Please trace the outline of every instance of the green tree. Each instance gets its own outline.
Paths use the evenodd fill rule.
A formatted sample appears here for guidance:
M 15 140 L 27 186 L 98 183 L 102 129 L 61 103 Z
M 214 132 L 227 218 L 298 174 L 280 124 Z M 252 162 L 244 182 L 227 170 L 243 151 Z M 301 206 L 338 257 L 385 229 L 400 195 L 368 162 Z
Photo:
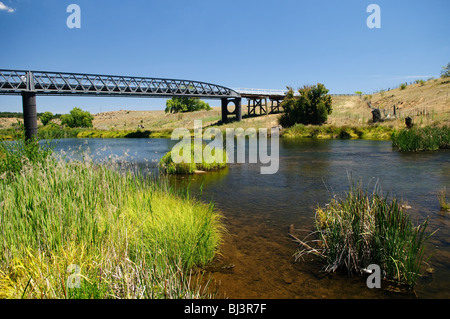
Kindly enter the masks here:
M 288 87 L 288 92 L 282 103 L 282 107 L 284 108 L 284 114 L 280 117 L 279 122 L 283 127 L 290 127 L 297 123 L 318 125 L 326 122 L 329 114 L 332 112 L 332 99 L 324 85 L 320 83 L 313 86 L 305 86 L 298 90 L 301 96 L 295 96 L 293 89 Z
M 443 70 L 441 72 L 441 77 L 444 78 L 450 77 L 450 61 L 447 65 L 447 66 L 442 67 Z
M 41 115 L 40 119 L 43 125 L 46 126 L 54 117 L 54 115 L 50 112 L 46 112 Z
M 66 125 L 71 128 L 78 127 L 91 127 L 93 126 L 92 122 L 94 118 L 89 112 L 81 110 L 80 108 L 74 107 L 70 112 L 70 114 L 65 114 L 61 116 L 61 123 L 62 125 Z
M 165 113 L 169 113 L 190 112 L 202 110 L 210 110 L 211 108 L 209 104 L 197 98 L 179 97 L 174 97 L 168 101 L 167 99 Z

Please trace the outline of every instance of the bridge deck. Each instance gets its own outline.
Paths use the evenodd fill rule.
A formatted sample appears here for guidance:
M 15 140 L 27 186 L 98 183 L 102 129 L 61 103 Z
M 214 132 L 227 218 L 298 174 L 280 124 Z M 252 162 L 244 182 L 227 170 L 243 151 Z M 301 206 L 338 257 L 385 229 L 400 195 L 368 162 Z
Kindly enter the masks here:
M 203 82 L 187 80 L 151 78 L 124 76 L 103 75 L 36 71 L 5 70 L 0 70 L 0 94 L 20 94 L 25 91 L 29 92 L 33 92 L 40 95 L 74 95 L 119 96 L 162 97 L 184 96 L 214 99 L 240 97 L 239 93 L 231 89 L 219 85 Z

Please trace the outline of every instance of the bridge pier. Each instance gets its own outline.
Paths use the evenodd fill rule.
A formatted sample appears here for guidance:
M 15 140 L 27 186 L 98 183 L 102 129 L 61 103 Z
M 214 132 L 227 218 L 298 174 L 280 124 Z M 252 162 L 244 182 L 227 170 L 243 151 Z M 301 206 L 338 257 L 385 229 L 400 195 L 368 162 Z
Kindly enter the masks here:
M 240 98 L 222 98 L 221 101 L 222 120 L 222 124 L 228 122 L 228 115 L 236 115 L 236 120 L 241 122 L 242 118 L 242 99 Z M 235 110 L 233 112 L 229 112 L 228 109 L 228 103 L 233 102 L 235 106 Z
M 26 92 L 22 92 L 23 113 L 25 132 L 25 140 L 28 141 L 34 139 L 32 138 L 37 138 L 38 129 L 37 120 L 36 98 L 36 94 L 34 92 L 30 92 L 24 91 Z

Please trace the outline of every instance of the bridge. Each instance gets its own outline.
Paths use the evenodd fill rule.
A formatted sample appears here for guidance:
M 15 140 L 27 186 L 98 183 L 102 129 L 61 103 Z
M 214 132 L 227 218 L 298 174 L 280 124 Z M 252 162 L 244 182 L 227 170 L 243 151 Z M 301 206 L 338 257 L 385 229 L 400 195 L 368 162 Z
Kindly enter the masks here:
M 248 102 L 248 115 L 256 114 L 258 106 L 260 114 L 276 113 L 280 111 L 281 104 L 288 90 L 240 89 L 232 89 L 219 85 L 203 82 L 187 80 L 143 77 L 71 73 L 22 70 L 12 70 L 0 69 L 0 94 L 21 95 L 22 99 L 25 131 L 26 140 L 37 135 L 36 95 L 83 96 L 137 97 L 170 98 L 175 96 L 208 99 L 221 99 L 222 122 L 228 122 L 228 115 L 234 115 L 237 122 L 242 120 L 242 98 L 246 98 Z M 228 106 L 232 102 L 235 106 L 234 111 L 229 111 Z M 267 100 L 271 101 L 270 110 Z
M 203 82 L 187 80 L 140 77 L 73 73 L 38 71 L 19 70 L 10 70 L 0 69 L 0 94 L 22 95 L 25 132 L 27 140 L 37 135 L 36 95 L 48 95 L 71 96 L 75 95 L 92 96 L 169 98 L 179 96 L 207 99 L 220 99 L 222 108 L 222 121 L 226 122 L 229 115 L 235 115 L 238 121 L 242 120 L 241 95 L 237 92 L 224 86 Z M 230 112 L 228 108 L 228 103 L 235 103 L 235 110 Z

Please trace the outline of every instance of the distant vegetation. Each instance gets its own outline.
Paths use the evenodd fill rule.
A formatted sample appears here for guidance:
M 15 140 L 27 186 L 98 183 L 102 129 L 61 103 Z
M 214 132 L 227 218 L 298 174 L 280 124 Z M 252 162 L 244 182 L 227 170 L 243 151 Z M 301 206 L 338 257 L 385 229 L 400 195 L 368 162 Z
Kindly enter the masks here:
M 401 151 L 432 151 L 440 149 L 450 149 L 450 126 L 435 127 L 427 126 L 428 127 L 421 128 L 403 129 L 398 131 L 394 131 L 392 135 L 393 147 Z
M 445 78 L 450 77 L 450 61 L 446 66 L 442 67 L 441 76 L 443 78 Z
M 82 127 L 88 128 L 89 127 L 93 127 L 93 126 L 92 122 L 94 118 L 89 112 L 81 110 L 80 108 L 74 107 L 70 112 L 70 114 L 65 114 L 61 116 L 61 124 L 67 126 L 71 128 Z
M 54 117 L 54 115 L 50 112 L 44 112 L 44 114 L 43 114 L 39 117 L 43 125 L 46 126 Z
M 296 124 L 311 124 L 316 125 L 326 123 L 328 116 L 332 111 L 332 97 L 328 93 L 329 91 L 323 84 L 319 83 L 317 85 L 311 86 L 305 86 L 298 90 L 301 96 L 295 96 L 293 88 L 288 88 L 288 92 L 281 105 L 285 112 L 280 116 L 279 123 L 284 127 L 290 127 Z
M 366 126 L 345 126 L 327 125 L 315 126 L 311 125 L 295 124 L 295 125 L 282 131 L 282 136 L 289 138 L 307 138 L 330 139 L 361 139 L 384 140 L 390 140 L 393 132 L 393 129 L 387 126 L 376 125 Z
M 168 101 L 167 99 L 165 113 L 181 113 L 198 111 L 203 110 L 210 110 L 211 108 L 209 104 L 197 98 L 179 97 L 174 97 Z
M 21 112 L 0 112 L 0 118 L 22 118 L 23 120 L 23 113 Z M 53 118 L 60 118 L 61 116 L 61 114 L 57 114 L 53 115 Z M 37 113 L 37 117 L 39 118 L 45 113 Z

